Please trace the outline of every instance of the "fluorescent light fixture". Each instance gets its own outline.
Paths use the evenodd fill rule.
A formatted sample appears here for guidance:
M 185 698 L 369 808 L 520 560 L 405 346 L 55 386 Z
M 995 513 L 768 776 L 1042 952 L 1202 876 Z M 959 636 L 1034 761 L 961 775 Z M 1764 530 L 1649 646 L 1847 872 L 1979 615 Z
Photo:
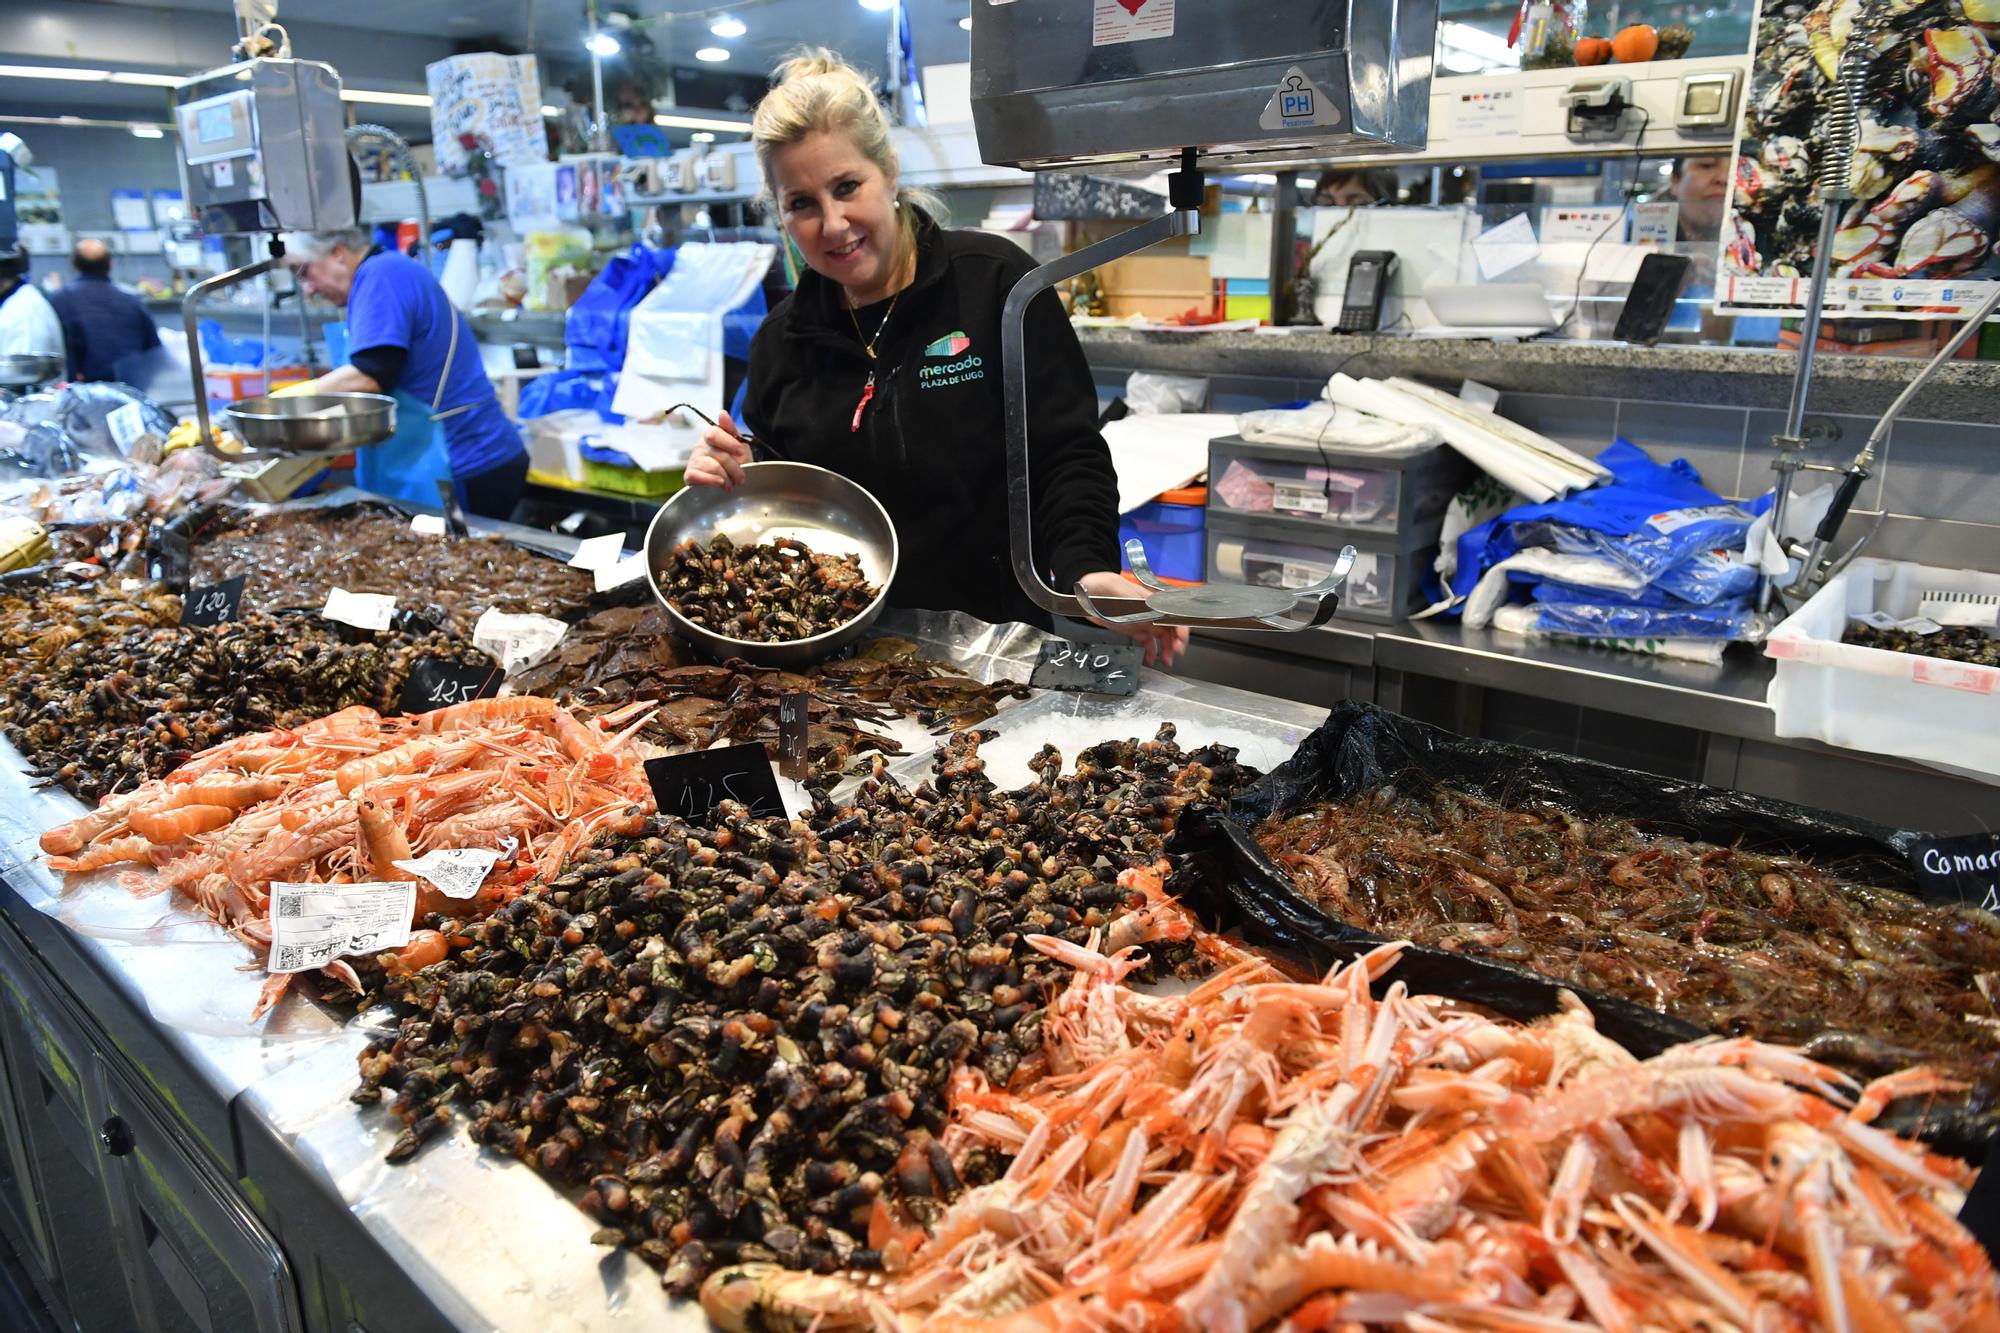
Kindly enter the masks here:
M 654 123 L 663 127 L 676 128 L 716 130 L 737 133 L 747 132 L 750 127 L 750 121 L 670 113 L 661 113 L 654 116 Z
M 147 139 L 159 139 L 164 137 L 163 130 L 155 124 L 135 122 L 129 125 L 130 133 L 135 137 Z
M 701 143 L 713 143 L 716 139 L 715 133 L 708 131 L 694 131 L 690 137 L 692 142 Z
M 696 51 L 695 55 L 698 60 L 711 63 L 723 62 L 729 59 L 730 53 L 727 49 L 719 47 L 704 47 Z
M 709 30 L 714 36 L 727 39 L 744 36 L 747 31 L 746 25 L 740 20 L 732 16 L 723 16 L 712 23 Z
M 408 93 L 343 88 L 340 94 L 341 100 L 356 103 L 427 108 L 432 105 L 429 95 Z
M 599 32 L 590 35 L 585 42 L 586 49 L 594 56 L 601 58 L 610 58 L 618 55 L 622 48 L 617 38 L 609 33 Z
M 185 82 L 188 76 L 124 71 L 112 71 L 108 77 L 108 81 L 115 84 L 157 87 L 176 87 Z
M 1658 169 L 1658 174 L 1662 176 L 1671 176 L 1673 168 L 1671 163 L 1664 162 L 1659 164 Z
M 967 16 L 958 20 L 958 26 L 962 29 L 967 30 L 971 30 L 973 23 L 971 16 Z
M 102 69 L 32 66 L 7 64 L 0 66 L 0 78 L 15 78 L 91 82 L 103 82 L 111 78 L 110 72 Z
M 892 8 L 897 0 L 858 0 L 862 8 L 873 11 L 883 11 Z

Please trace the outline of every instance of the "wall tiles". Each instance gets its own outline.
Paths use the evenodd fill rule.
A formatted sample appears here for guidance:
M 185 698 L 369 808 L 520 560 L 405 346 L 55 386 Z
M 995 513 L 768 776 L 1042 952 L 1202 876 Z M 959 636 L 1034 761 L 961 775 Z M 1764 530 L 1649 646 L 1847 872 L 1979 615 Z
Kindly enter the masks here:
M 1986 524 L 2000 523 L 2000 426 L 1898 420 L 1880 464 L 1881 484 L 1879 506 L 1892 512 Z
M 1616 432 L 1661 462 L 1683 457 L 1695 467 L 1706 486 L 1727 498 L 1742 498 L 1740 477 L 1744 450 L 1744 413 L 1742 409 L 1627 400 L 1620 402 Z
M 1770 463 L 1776 452 L 1771 443 L 1773 436 L 1784 426 L 1784 412 L 1759 409 L 1748 410 L 1745 446 L 1745 485 L 1754 485 L 1754 493 L 1761 493 L 1773 484 L 1774 475 L 1770 470 Z M 1844 467 L 1860 449 L 1875 424 L 1875 418 L 1812 412 L 1809 407 L 1807 417 L 1829 420 L 1840 428 L 1838 441 L 1810 446 L 1805 455 L 1808 462 Z M 1862 488 L 1856 503 L 1862 508 L 1877 509 L 1883 506 L 1879 471 Z M 1809 487 L 1833 480 L 1825 475 L 1803 474 L 1803 485 Z
M 1501 414 L 1553 440 L 1591 455 L 1609 445 L 1617 435 L 1618 400 L 1554 395 L 1505 393 L 1498 406 Z

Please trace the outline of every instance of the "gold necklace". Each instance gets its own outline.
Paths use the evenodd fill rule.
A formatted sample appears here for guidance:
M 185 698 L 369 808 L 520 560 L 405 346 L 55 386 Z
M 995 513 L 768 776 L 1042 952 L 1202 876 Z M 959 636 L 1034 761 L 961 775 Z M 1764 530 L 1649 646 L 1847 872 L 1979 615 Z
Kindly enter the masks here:
M 858 338 L 862 343 L 865 353 L 871 361 L 876 359 L 876 348 L 887 322 L 900 296 L 899 292 L 892 296 L 873 337 L 869 338 L 862 333 L 855 307 L 851 304 L 846 307 Z

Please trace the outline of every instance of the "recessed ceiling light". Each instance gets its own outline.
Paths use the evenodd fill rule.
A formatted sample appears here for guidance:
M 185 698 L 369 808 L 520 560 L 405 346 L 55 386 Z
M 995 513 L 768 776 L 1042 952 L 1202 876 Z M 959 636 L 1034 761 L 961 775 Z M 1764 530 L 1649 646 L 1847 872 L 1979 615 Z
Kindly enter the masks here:
M 723 16 L 710 25 L 710 31 L 715 36 L 723 38 L 733 38 L 743 36 L 747 30 L 746 25 L 740 20 L 732 16 Z
M 585 47 L 591 54 L 600 58 L 607 58 L 617 56 L 622 48 L 616 37 L 604 32 L 597 32 L 586 38 Z
M 696 51 L 695 55 L 698 60 L 712 63 L 726 61 L 731 57 L 728 50 L 718 47 L 705 47 Z
M 861 7 L 873 11 L 881 11 L 889 9 L 895 4 L 897 0 L 859 0 Z
M 958 20 L 958 26 L 962 29 L 970 31 L 973 25 L 971 16 L 969 15 Z
M 703 143 L 713 143 L 716 139 L 715 133 L 707 131 L 694 131 L 690 137 L 692 142 Z

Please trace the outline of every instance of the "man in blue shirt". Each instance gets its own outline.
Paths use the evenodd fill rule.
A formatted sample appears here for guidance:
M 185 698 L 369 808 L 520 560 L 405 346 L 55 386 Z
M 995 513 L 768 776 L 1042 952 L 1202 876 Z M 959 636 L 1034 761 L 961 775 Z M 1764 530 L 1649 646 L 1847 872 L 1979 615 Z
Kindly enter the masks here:
M 71 258 L 76 277 L 53 296 L 52 302 L 62 325 L 70 379 L 85 381 L 124 381 L 142 385 L 146 378 L 141 364 L 144 354 L 161 345 L 155 323 L 137 298 L 116 286 L 111 279 L 111 252 L 102 240 L 88 238 L 76 242 Z
M 525 484 L 529 461 L 516 427 L 507 419 L 484 372 L 474 334 L 464 316 L 453 308 L 437 280 L 418 262 L 372 246 L 363 232 L 347 230 L 286 235 L 286 259 L 304 290 L 347 307 L 349 363 L 291 392 L 396 392 L 416 400 L 442 428 L 449 465 L 460 500 L 468 512 L 504 520 L 511 515 Z

